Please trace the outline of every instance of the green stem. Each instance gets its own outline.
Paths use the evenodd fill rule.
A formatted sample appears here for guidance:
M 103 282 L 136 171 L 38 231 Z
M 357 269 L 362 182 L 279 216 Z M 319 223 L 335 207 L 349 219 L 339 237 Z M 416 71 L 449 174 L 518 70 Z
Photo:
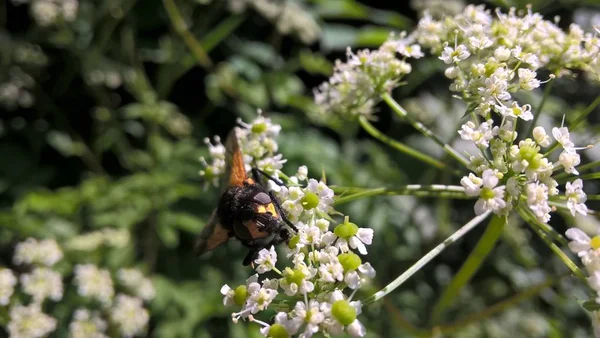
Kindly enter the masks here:
M 517 210 L 520 216 L 529 224 L 532 229 L 548 246 L 559 259 L 572 271 L 575 276 L 581 279 L 586 283 L 586 276 L 581 270 L 556 244 L 552 242 L 548 235 L 541 230 L 535 225 L 536 221 L 533 217 L 526 212 L 522 207 L 518 207 Z
M 159 70 L 157 83 L 157 92 L 159 93 L 159 97 L 165 97 L 171 89 L 175 81 L 190 70 L 196 63 L 195 57 L 186 53 L 175 65 L 165 65 Z M 207 54 L 212 50 L 223 40 L 233 32 L 244 21 L 245 17 L 238 15 L 236 16 L 230 16 L 215 27 L 200 40 L 201 44 Z
M 584 180 L 593 180 L 600 179 L 600 173 L 596 172 L 597 173 L 590 173 L 582 175 L 577 176 L 577 178 Z M 569 177 L 561 177 L 560 179 L 556 179 L 556 181 L 560 184 L 564 183 L 568 181 L 569 181 Z
M 535 126 L 543 108 L 550 94 L 552 88 L 555 81 L 551 80 L 545 87 L 542 99 L 539 104 L 534 113 L 534 117 L 530 124 L 527 133 L 524 135 L 532 135 L 532 132 Z
M 447 247 L 462 237 L 476 226 L 486 219 L 490 213 L 489 211 L 481 215 L 475 217 L 434 248 L 393 281 L 383 288 L 367 298 L 363 302 L 363 304 L 370 304 L 384 297 L 391 292 L 396 289 L 438 255 Z
M 202 46 L 194 36 L 188 29 L 185 21 L 174 0 L 163 0 L 163 4 L 167 12 L 169 18 L 176 32 L 183 40 L 194 56 L 198 65 L 206 69 L 210 69 L 213 65 L 212 61 Z
M 443 198 L 458 199 L 471 199 L 474 198 L 465 194 L 464 187 L 460 186 L 442 185 L 405 185 L 394 189 L 384 188 L 376 188 L 370 189 L 366 188 L 342 187 L 333 186 L 332 188 L 337 195 L 346 193 L 348 194 L 337 197 L 335 201 L 335 205 L 339 205 L 345 203 L 361 198 L 382 195 L 388 196 L 407 195 L 421 197 Z
M 358 119 L 361 125 L 370 135 L 393 148 L 403 153 L 427 164 L 439 169 L 447 170 L 448 166 L 436 159 L 428 155 L 422 153 L 406 145 L 387 136 L 377 129 L 369 122 L 365 116 L 362 116 Z M 461 175 L 458 172 L 457 175 Z
M 392 97 L 389 93 L 384 93 L 381 97 L 396 114 L 398 116 L 402 119 L 406 121 L 425 136 L 430 138 L 436 143 L 443 148 L 446 153 L 466 167 L 468 165 L 469 161 L 463 157 L 460 153 L 451 146 L 441 140 L 429 129 L 420 122 L 416 121 L 411 118 L 403 107 L 396 101 Z
M 432 314 L 432 322 L 437 324 L 446 309 L 451 305 L 453 300 L 457 297 L 460 291 L 471 279 L 495 246 L 503 231 L 506 221 L 505 217 L 494 215 L 490 221 L 484 233 L 473 250 L 445 290 L 437 303 L 434 307 Z
M 592 169 L 596 167 L 600 167 L 600 160 L 592 162 L 591 162 L 587 164 L 577 167 L 577 171 L 580 173 L 584 172 L 590 169 Z M 564 172 L 554 176 L 552 177 L 556 180 L 567 178 L 571 175 L 572 176 L 574 175 Z

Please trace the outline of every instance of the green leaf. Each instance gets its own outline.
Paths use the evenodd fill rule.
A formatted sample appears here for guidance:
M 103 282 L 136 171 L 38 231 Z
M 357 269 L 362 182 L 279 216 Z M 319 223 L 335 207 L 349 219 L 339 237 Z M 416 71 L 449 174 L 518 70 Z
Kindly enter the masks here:
M 299 55 L 299 61 L 302 68 L 306 71 L 312 74 L 319 74 L 328 77 L 332 75 L 333 71 L 333 64 L 326 58 L 320 54 L 311 52 L 310 50 L 302 50 Z
M 177 231 L 173 226 L 173 224 L 168 222 L 168 219 L 166 219 L 159 217 L 157 221 L 156 227 L 156 231 L 158 236 L 165 246 L 169 248 L 175 248 L 179 243 L 179 235 Z

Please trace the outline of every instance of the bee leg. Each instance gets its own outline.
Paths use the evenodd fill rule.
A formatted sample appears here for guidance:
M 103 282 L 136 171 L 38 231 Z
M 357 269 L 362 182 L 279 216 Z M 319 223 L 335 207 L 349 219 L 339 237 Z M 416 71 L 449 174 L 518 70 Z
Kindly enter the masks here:
M 272 181 L 276 184 L 280 186 L 286 186 L 283 182 L 278 179 L 276 179 L 265 172 L 255 167 L 252 168 L 252 173 L 253 177 L 256 181 L 260 182 L 262 181 L 260 178 L 261 175 Z
M 252 268 L 254 268 L 253 264 L 260 249 L 252 248 L 246 256 L 243 261 L 243 265 L 245 266 L 252 265 Z
M 288 219 L 280 204 L 278 199 L 271 190 L 270 192 L 269 190 L 269 195 L 278 213 L 286 224 L 296 232 L 298 232 L 298 230 L 296 226 Z

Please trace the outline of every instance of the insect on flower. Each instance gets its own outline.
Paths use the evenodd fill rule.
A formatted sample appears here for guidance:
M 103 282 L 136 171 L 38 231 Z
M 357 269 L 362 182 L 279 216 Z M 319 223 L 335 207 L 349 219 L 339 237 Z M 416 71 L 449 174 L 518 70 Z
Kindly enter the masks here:
M 235 127 L 230 133 L 225 144 L 226 150 L 226 167 L 224 179 L 229 181 L 225 183 L 226 188 L 222 194 L 217 209 L 213 212 L 209 221 L 197 238 L 195 246 L 195 252 L 200 255 L 212 250 L 225 243 L 233 236 L 250 249 L 242 264 L 248 265 L 254 261 L 259 251 L 270 246 L 289 241 L 291 234 L 288 227 L 297 232 L 297 228 L 287 219 L 276 196 L 261 184 L 261 175 L 271 180 L 277 184 L 284 185 L 256 167 L 252 167 L 252 177 L 248 177 L 246 171 L 242 153 L 239 144 Z

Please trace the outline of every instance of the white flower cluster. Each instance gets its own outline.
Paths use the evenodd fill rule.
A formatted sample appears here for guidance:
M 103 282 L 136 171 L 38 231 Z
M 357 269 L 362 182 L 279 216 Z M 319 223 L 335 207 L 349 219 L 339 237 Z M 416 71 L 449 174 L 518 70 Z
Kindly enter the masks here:
M 292 261 L 290 265 L 281 270 L 276 267 L 278 256 L 274 247 L 261 250 L 254 262 L 257 273 L 249 278 L 246 283 L 233 289 L 226 284 L 221 290 L 225 305 L 237 306 L 240 310 L 232 314 L 232 320 L 247 319 L 263 325 L 261 332 L 268 337 L 287 337 L 293 335 L 309 337 L 318 332 L 328 335 L 334 335 L 346 332 L 353 336 L 364 336 L 367 330 L 357 318 L 361 311 L 362 305 L 360 301 L 353 301 L 354 294 L 367 280 L 376 274 L 370 263 L 364 263 L 359 255 L 351 251 L 355 249 L 361 254 L 367 254 L 366 246 L 372 243 L 373 229 L 360 228 L 347 218 L 330 230 L 331 217 L 334 193 L 325 183 L 308 177 L 308 169 L 303 165 L 294 176 L 288 177 L 280 171 L 283 160 L 277 152 L 277 144 L 273 138 L 280 132 L 280 126 L 272 124 L 270 120 L 260 114 L 250 125 L 239 121 L 242 128 L 238 133 L 244 156 L 275 177 L 285 177 L 288 186 L 280 186 L 270 182 L 270 187 L 277 195 L 287 217 L 298 229 L 298 233 L 291 238 L 285 250 Z M 269 324 L 253 317 L 258 313 L 272 307 L 278 311 L 273 323 Z M 278 278 L 259 278 L 259 274 L 276 273 Z M 350 295 L 343 294 L 344 290 L 350 290 Z
M 20 68 L 15 66 L 8 71 L 9 78 L 6 82 L 0 83 L 0 104 L 9 110 L 13 110 L 19 107 L 28 108 L 32 106 L 35 101 L 31 91 L 35 83 L 34 79 Z
M 492 110 L 504 116 L 518 117 L 528 121 L 533 118 L 528 105 L 522 106 L 513 101 L 513 93 L 521 90 L 530 91 L 540 86 L 542 82 L 536 78 L 536 71 L 541 68 L 547 69 L 557 76 L 568 74 L 571 69 L 580 69 L 598 74 L 600 67 L 599 58 L 600 40 L 596 34 L 586 33 L 576 24 L 571 25 L 568 32 L 564 32 L 557 24 L 543 19 L 541 15 L 530 10 L 519 16 L 514 8 L 507 13 L 503 13 L 497 10 L 494 16 L 482 6 L 469 5 L 459 14 L 438 21 L 427 15 L 419 21 L 418 28 L 410 35 L 422 46 L 429 49 L 448 65 L 445 75 L 453 81 L 450 90 L 461 93 L 464 101 L 477 113 L 486 118 Z
M 12 270 L 0 267 L 0 305 L 10 307 L 8 330 L 11 337 L 45 337 L 56 329 L 56 320 L 42 311 L 46 299 L 56 302 L 62 300 L 64 289 L 70 285 L 63 285 L 63 276 L 51 268 L 63 259 L 63 251 L 56 241 L 51 239 L 39 240 L 29 238 L 16 245 L 13 261 L 17 265 L 29 265 L 31 270 L 17 277 Z M 117 274 L 119 285 L 132 295 L 120 293 L 115 296 L 115 287 L 110 272 L 93 264 L 81 264 L 74 267 L 73 284 L 80 296 L 95 300 L 102 312 L 92 312 L 88 309 L 82 308 L 75 311 L 69 330 L 71 337 L 84 337 L 101 338 L 108 337 L 105 333 L 109 322 L 117 328 L 123 337 L 131 337 L 144 333 L 149 319 L 149 313 L 143 306 L 143 302 L 152 300 L 155 295 L 155 290 L 150 279 L 146 278 L 139 270 L 128 268 L 121 268 Z M 22 305 L 24 300 L 14 295 L 18 279 L 20 281 L 21 291 L 31 300 L 29 306 Z M 102 235 L 118 234 L 122 232 L 114 230 L 98 231 Z M 108 245 L 117 246 L 123 241 L 117 238 L 112 241 L 108 240 Z M 111 319 L 106 321 L 103 317 Z M 67 250 L 73 250 L 67 246 Z
M 126 229 L 116 229 L 107 227 L 102 229 L 102 230 L 85 233 L 71 238 L 66 242 L 65 247 L 70 250 L 81 251 L 92 251 L 96 250 L 102 246 L 117 248 L 122 248 L 130 243 L 130 232 Z
M 284 35 L 295 34 L 304 44 L 312 44 L 317 40 L 321 31 L 319 25 L 310 13 L 296 1 L 249 0 L 228 0 L 230 10 L 235 13 L 242 13 L 249 7 L 251 7 L 274 24 L 279 32 Z
M 12 0 L 13 3 L 17 4 L 30 3 L 30 10 L 31 14 L 39 26 L 50 26 L 62 22 L 70 22 L 74 21 L 77 15 L 79 4 L 78 0 Z
M 550 198 L 559 196 L 558 183 L 551 176 L 561 168 L 568 174 L 579 175 L 575 167 L 581 162 L 571 138 L 567 127 L 553 128 L 552 135 L 563 150 L 554 164 L 549 157 L 555 148 L 543 127 L 536 127 L 531 138 L 523 137 L 518 141 L 517 126 L 520 120 L 529 121 L 535 119 L 530 104 L 521 104 L 514 99 L 515 92 L 531 91 L 539 87 L 544 82 L 537 78 L 537 70 L 544 67 L 559 75 L 565 74 L 570 67 L 583 69 L 598 56 L 598 40 L 591 34 L 586 34 L 576 26 L 571 26 L 568 33 L 563 32 L 556 24 L 546 21 L 538 14 L 529 12 L 519 17 L 513 9 L 507 15 L 497 10 L 495 18 L 481 6 L 470 5 L 460 14 L 437 21 L 428 15 L 421 19 L 416 30 L 410 36 L 433 53 L 448 66 L 444 74 L 453 81 L 449 89 L 460 93 L 461 97 L 469 106 L 471 120 L 465 123 L 458 132 L 461 138 L 472 142 L 478 149 L 477 153 L 469 155 L 469 169 L 475 172 L 460 180 L 468 195 L 479 197 L 474 210 L 479 215 L 489 210 L 504 216 L 519 203 L 525 203 L 538 221 L 548 223 L 552 209 Z M 583 181 L 579 179 L 565 185 L 565 196 L 570 213 L 588 213 L 585 205 L 586 197 L 582 190 Z M 541 153 L 541 148 L 549 148 L 546 153 Z
M 69 325 L 69 333 L 71 338 L 109 338 L 104 333 L 107 327 L 107 322 L 101 318 L 99 313 L 90 311 L 82 308 L 76 310 L 73 316 L 73 321 Z
M 278 146 L 274 138 L 277 137 L 281 129 L 280 126 L 272 123 L 271 119 L 263 116 L 259 109 L 258 116 L 252 123 L 248 124 L 238 119 L 238 123 L 242 128 L 236 129 L 236 133 L 239 140 L 240 149 L 244 156 L 244 162 L 246 165 L 246 170 L 250 171 L 252 163 L 259 169 L 278 179 L 278 172 L 286 161 L 281 154 L 277 154 Z M 200 176 L 203 176 L 207 183 L 210 182 L 215 186 L 219 185 L 221 179 L 225 173 L 226 165 L 226 150 L 219 137 L 215 136 L 213 145 L 207 137 L 204 141 L 208 146 L 211 159 L 210 165 L 203 156 L 199 159 L 205 168 L 200 171 Z
M 469 170 L 475 171 L 460 180 L 468 195 L 478 197 L 475 207 L 476 214 L 480 215 L 487 211 L 491 211 L 499 215 L 505 215 L 520 203 L 525 203 L 537 220 L 546 224 L 550 219 L 550 214 L 553 210 L 550 198 L 559 199 L 558 183 L 551 175 L 562 168 L 568 174 L 579 175 L 575 168 L 580 162 L 580 158 L 576 151 L 566 127 L 553 128 L 552 134 L 557 143 L 564 147 L 556 163 L 550 162 L 548 155 L 540 152 L 542 147 L 549 147 L 551 140 L 543 128 L 539 126 L 533 129 L 533 139 L 527 138 L 513 145 L 517 135 L 515 127 L 518 121 L 514 118 L 504 118 L 501 126 L 494 126 L 491 119 L 475 128 L 474 122 L 467 122 L 459 133 L 463 139 L 473 141 L 482 152 L 470 156 Z M 583 191 L 583 180 L 577 179 L 572 182 L 566 182 L 563 198 L 567 201 L 566 206 L 573 215 L 577 213 L 587 215 L 586 195 Z
M 348 119 L 353 119 L 359 116 L 371 116 L 375 105 L 379 100 L 379 96 L 394 89 L 403 77 L 411 72 L 412 66 L 405 59 L 422 57 L 421 47 L 414 43 L 414 38 L 403 33 L 398 36 L 392 34 L 378 50 L 360 50 L 355 54 L 348 47 L 346 63 L 336 60 L 334 73 L 327 82 L 322 83 L 319 87 L 314 90 L 314 98 L 317 108 L 317 113 L 323 118 L 333 115 Z

